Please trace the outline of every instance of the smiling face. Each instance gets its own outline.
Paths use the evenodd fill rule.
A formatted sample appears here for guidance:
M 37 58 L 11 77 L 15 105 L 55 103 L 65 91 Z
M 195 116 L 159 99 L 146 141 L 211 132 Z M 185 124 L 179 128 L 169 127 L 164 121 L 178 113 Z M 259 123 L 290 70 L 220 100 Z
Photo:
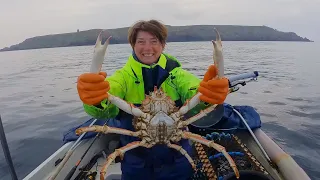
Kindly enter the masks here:
M 157 37 L 148 32 L 144 31 L 138 31 L 136 41 L 133 48 L 136 55 L 142 63 L 149 65 L 150 65 L 157 62 L 164 48 L 164 44 L 161 43 Z

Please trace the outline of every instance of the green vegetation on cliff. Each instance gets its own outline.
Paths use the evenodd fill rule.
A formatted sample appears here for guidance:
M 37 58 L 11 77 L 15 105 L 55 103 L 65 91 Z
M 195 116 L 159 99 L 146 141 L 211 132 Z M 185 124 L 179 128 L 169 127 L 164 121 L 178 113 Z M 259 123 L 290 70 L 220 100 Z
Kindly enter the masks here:
M 220 33 L 223 41 L 301 41 L 310 42 L 308 38 L 303 38 L 292 32 L 282 32 L 266 26 L 248 26 L 226 25 L 193 25 L 191 26 L 168 26 L 168 42 L 202 41 L 210 41 L 215 38 L 214 26 L 216 27 Z M 1 51 L 7 51 L 31 49 L 49 48 L 60 47 L 75 46 L 94 45 L 97 37 L 101 29 L 93 29 L 85 31 L 79 31 L 71 33 L 58 34 L 41 36 L 26 39 L 26 40 L 20 43 L 0 50 Z M 119 44 L 128 43 L 127 37 L 128 27 L 123 28 L 109 29 L 107 30 L 112 36 L 110 44 Z

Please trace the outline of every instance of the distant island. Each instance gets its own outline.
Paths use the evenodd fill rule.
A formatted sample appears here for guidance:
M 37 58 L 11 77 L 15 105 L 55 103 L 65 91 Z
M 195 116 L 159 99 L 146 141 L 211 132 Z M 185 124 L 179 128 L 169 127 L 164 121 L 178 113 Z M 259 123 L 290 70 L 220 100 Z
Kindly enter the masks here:
M 310 40 L 299 36 L 293 32 L 282 32 L 266 26 L 249 26 L 227 25 L 200 25 L 178 26 L 173 26 L 167 25 L 169 35 L 168 36 L 168 42 L 176 42 L 199 41 L 210 41 L 215 38 L 214 26 L 219 31 L 223 41 L 290 41 L 313 42 Z M 33 49 L 78 46 L 94 45 L 97 37 L 101 29 L 91 29 L 91 30 L 71 32 L 71 33 L 56 34 L 32 37 L 27 39 L 21 43 L 0 49 L 0 51 L 9 51 Z M 112 36 L 110 44 L 123 44 L 128 43 L 127 37 L 128 27 L 124 27 L 125 28 L 108 29 L 108 31 Z

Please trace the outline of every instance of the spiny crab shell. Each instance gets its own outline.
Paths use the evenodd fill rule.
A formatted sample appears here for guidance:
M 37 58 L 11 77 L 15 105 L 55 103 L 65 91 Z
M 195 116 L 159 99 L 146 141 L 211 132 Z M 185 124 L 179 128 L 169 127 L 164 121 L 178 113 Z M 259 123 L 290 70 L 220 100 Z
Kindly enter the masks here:
M 171 141 L 178 141 L 181 139 L 176 137 L 177 131 L 181 131 L 180 135 L 183 132 L 177 128 L 177 121 L 176 121 L 170 117 L 171 114 L 176 112 L 180 109 L 175 106 L 175 102 L 168 96 L 165 93 L 162 88 L 158 89 L 155 87 L 153 92 L 150 92 L 150 95 L 146 95 L 146 97 L 142 104 L 139 108 L 145 113 L 150 114 L 151 118 L 149 122 L 145 122 L 141 117 L 134 117 L 133 122 L 134 127 L 137 131 L 141 130 L 146 132 L 145 134 L 143 131 L 141 139 L 143 138 L 152 145 L 159 143 L 160 144 L 165 144 Z

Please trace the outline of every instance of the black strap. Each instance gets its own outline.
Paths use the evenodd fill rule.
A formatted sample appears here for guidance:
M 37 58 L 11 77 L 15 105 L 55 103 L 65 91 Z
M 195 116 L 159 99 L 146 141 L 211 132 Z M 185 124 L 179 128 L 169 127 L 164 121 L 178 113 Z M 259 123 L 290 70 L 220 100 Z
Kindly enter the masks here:
M 138 84 L 140 83 L 139 79 L 136 74 L 134 70 L 133 70 L 131 66 L 131 69 L 136 79 L 135 83 Z

